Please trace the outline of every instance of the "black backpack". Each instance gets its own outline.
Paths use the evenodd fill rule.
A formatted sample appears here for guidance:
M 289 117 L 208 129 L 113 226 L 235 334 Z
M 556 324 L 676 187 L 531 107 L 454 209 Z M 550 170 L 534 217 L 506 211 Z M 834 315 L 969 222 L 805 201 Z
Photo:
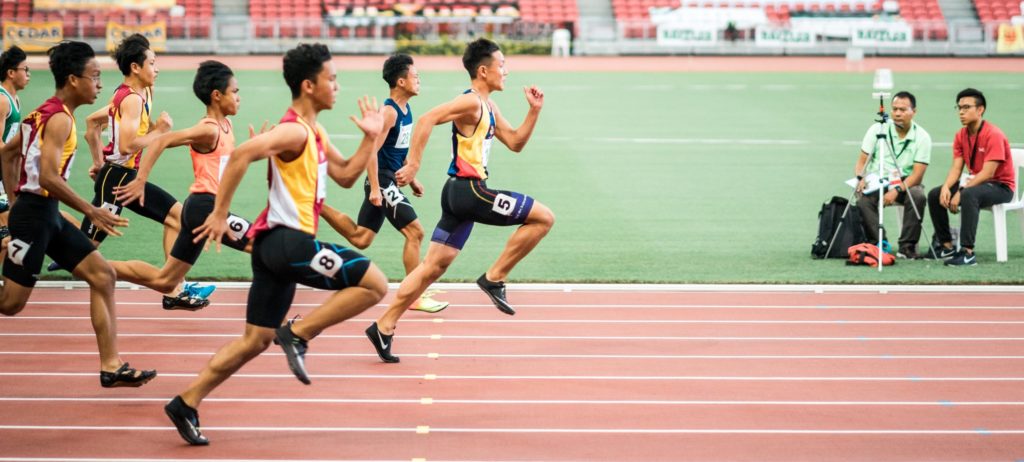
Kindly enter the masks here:
M 835 195 L 829 202 L 824 203 L 819 213 L 819 228 L 817 238 L 812 245 L 811 256 L 818 259 L 825 258 L 848 258 L 848 248 L 854 245 L 866 242 L 866 236 L 863 229 L 863 225 L 859 210 L 855 206 L 851 206 L 847 212 L 840 231 L 836 237 L 829 254 L 825 255 L 831 240 L 839 224 L 844 210 L 847 206 L 849 200 Z

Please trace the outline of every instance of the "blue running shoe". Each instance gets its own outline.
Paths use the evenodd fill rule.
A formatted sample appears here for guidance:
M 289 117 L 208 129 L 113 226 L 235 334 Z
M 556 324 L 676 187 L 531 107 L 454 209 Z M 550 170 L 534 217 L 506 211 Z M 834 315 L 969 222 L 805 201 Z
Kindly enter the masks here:
M 196 283 L 186 283 L 183 287 L 183 291 L 194 297 L 202 299 L 208 299 L 217 288 L 214 284 L 202 286 Z

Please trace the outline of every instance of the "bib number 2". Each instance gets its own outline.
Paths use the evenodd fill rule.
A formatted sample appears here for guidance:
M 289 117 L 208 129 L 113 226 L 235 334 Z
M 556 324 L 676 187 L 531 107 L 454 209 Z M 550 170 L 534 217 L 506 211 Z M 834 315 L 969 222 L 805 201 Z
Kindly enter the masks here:
M 403 195 L 395 183 L 393 183 L 389 186 L 381 190 L 383 198 L 389 205 L 390 207 L 394 208 L 405 199 Z

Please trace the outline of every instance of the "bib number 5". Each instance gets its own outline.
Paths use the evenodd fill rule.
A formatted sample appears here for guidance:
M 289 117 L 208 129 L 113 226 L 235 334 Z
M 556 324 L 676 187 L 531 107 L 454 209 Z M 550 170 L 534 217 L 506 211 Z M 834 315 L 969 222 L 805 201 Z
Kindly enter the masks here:
M 512 214 L 518 202 L 516 198 L 503 194 L 499 193 L 495 198 L 492 209 L 495 212 L 504 216 L 508 216 Z

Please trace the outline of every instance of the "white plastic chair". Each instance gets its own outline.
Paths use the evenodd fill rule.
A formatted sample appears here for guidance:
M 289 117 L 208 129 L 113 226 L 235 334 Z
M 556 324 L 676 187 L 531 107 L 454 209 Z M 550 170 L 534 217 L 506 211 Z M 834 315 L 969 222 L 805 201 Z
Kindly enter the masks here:
M 992 211 L 994 218 L 996 253 L 998 262 L 1006 262 L 1008 259 L 1007 227 L 1006 216 L 1009 211 L 1016 211 L 1020 212 L 1019 220 L 1020 222 L 1022 235 L 1024 235 L 1024 194 L 1024 190 L 1019 183 L 1022 177 L 1019 172 L 1021 168 L 1024 168 L 1024 149 L 1011 149 L 1011 154 L 1013 159 L 1015 182 L 1017 189 L 1014 193 L 1013 199 L 1009 202 L 982 209 Z

